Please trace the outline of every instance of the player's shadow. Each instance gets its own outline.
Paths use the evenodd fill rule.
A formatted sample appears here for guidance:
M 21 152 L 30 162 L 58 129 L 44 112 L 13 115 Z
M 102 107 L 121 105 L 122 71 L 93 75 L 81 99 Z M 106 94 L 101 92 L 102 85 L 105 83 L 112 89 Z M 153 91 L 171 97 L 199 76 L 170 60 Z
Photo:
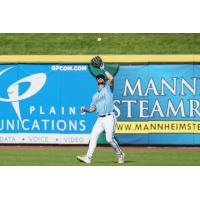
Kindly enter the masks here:
M 124 163 L 124 164 L 129 163 L 135 163 L 137 161 L 130 160 L 126 160 Z M 108 161 L 97 161 L 99 162 L 94 162 L 98 164 L 99 163 L 107 163 L 108 165 Z M 117 163 L 118 162 L 114 162 L 116 165 Z M 109 162 L 112 163 L 114 163 L 113 162 Z M 122 165 L 123 165 L 123 164 L 122 163 Z
M 132 161 L 129 160 L 125 161 L 125 163 L 135 163 L 137 161 Z

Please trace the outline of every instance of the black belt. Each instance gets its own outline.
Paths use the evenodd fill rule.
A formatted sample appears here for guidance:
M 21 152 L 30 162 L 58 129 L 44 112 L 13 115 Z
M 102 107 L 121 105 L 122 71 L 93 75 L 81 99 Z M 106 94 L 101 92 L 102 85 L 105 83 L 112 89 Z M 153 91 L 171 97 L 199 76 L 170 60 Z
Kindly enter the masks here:
M 108 115 L 99 115 L 99 117 L 105 117 L 111 115 L 111 113 L 106 114 Z

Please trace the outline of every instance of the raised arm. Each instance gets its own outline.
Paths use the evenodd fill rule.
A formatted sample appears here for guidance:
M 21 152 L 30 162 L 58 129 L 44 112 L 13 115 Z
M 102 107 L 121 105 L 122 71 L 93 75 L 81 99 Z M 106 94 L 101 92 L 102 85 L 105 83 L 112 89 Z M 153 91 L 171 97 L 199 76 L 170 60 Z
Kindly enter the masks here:
M 91 63 L 93 66 L 94 67 L 102 70 L 103 74 L 108 78 L 109 85 L 112 86 L 113 86 L 114 81 L 114 77 L 107 71 L 105 69 L 104 63 L 102 59 L 98 56 L 97 56 L 93 58 L 92 57 Z
M 108 81 L 110 86 L 113 86 L 114 82 L 114 78 L 109 72 L 105 70 L 105 68 L 104 63 L 100 68 L 104 74 L 108 79 Z

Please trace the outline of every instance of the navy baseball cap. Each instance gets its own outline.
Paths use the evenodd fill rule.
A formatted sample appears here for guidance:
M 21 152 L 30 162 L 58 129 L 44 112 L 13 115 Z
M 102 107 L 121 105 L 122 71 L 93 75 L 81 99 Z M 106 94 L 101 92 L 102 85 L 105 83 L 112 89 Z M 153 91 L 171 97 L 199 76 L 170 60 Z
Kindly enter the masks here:
M 104 75 L 100 74 L 96 76 L 96 80 L 100 79 L 100 78 L 104 80 L 105 81 L 106 80 Z

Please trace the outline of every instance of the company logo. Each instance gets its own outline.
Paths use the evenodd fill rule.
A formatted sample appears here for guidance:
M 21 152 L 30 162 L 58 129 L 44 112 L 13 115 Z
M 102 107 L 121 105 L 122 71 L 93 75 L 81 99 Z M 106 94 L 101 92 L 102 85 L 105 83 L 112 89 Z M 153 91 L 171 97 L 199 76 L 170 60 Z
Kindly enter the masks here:
M 8 87 L 7 89 L 8 97 L 10 98 L 1 98 L 0 96 L 0 101 L 5 102 L 10 102 L 12 105 L 20 121 L 22 121 L 19 102 L 22 100 L 29 98 L 33 96 L 41 90 L 44 85 L 46 81 L 46 74 L 44 73 L 38 73 L 21 79 L 17 81 Z M 30 83 L 30 85 L 29 87 L 23 94 L 19 95 L 19 85 L 22 83 Z M 1 76 L 6 72 L 13 68 L 14 67 L 10 67 L 0 72 L 0 76 Z
M 116 76 L 116 75 L 118 72 L 119 68 L 119 64 L 115 64 L 105 63 L 106 70 L 114 76 Z M 89 66 L 89 70 L 91 74 L 95 77 L 100 74 L 102 74 L 102 71 L 99 69 L 94 67 L 90 64 L 87 66 Z
M 52 65 L 51 70 L 54 71 L 59 71 L 63 72 L 72 71 L 87 71 L 87 67 L 88 69 L 87 65 Z

